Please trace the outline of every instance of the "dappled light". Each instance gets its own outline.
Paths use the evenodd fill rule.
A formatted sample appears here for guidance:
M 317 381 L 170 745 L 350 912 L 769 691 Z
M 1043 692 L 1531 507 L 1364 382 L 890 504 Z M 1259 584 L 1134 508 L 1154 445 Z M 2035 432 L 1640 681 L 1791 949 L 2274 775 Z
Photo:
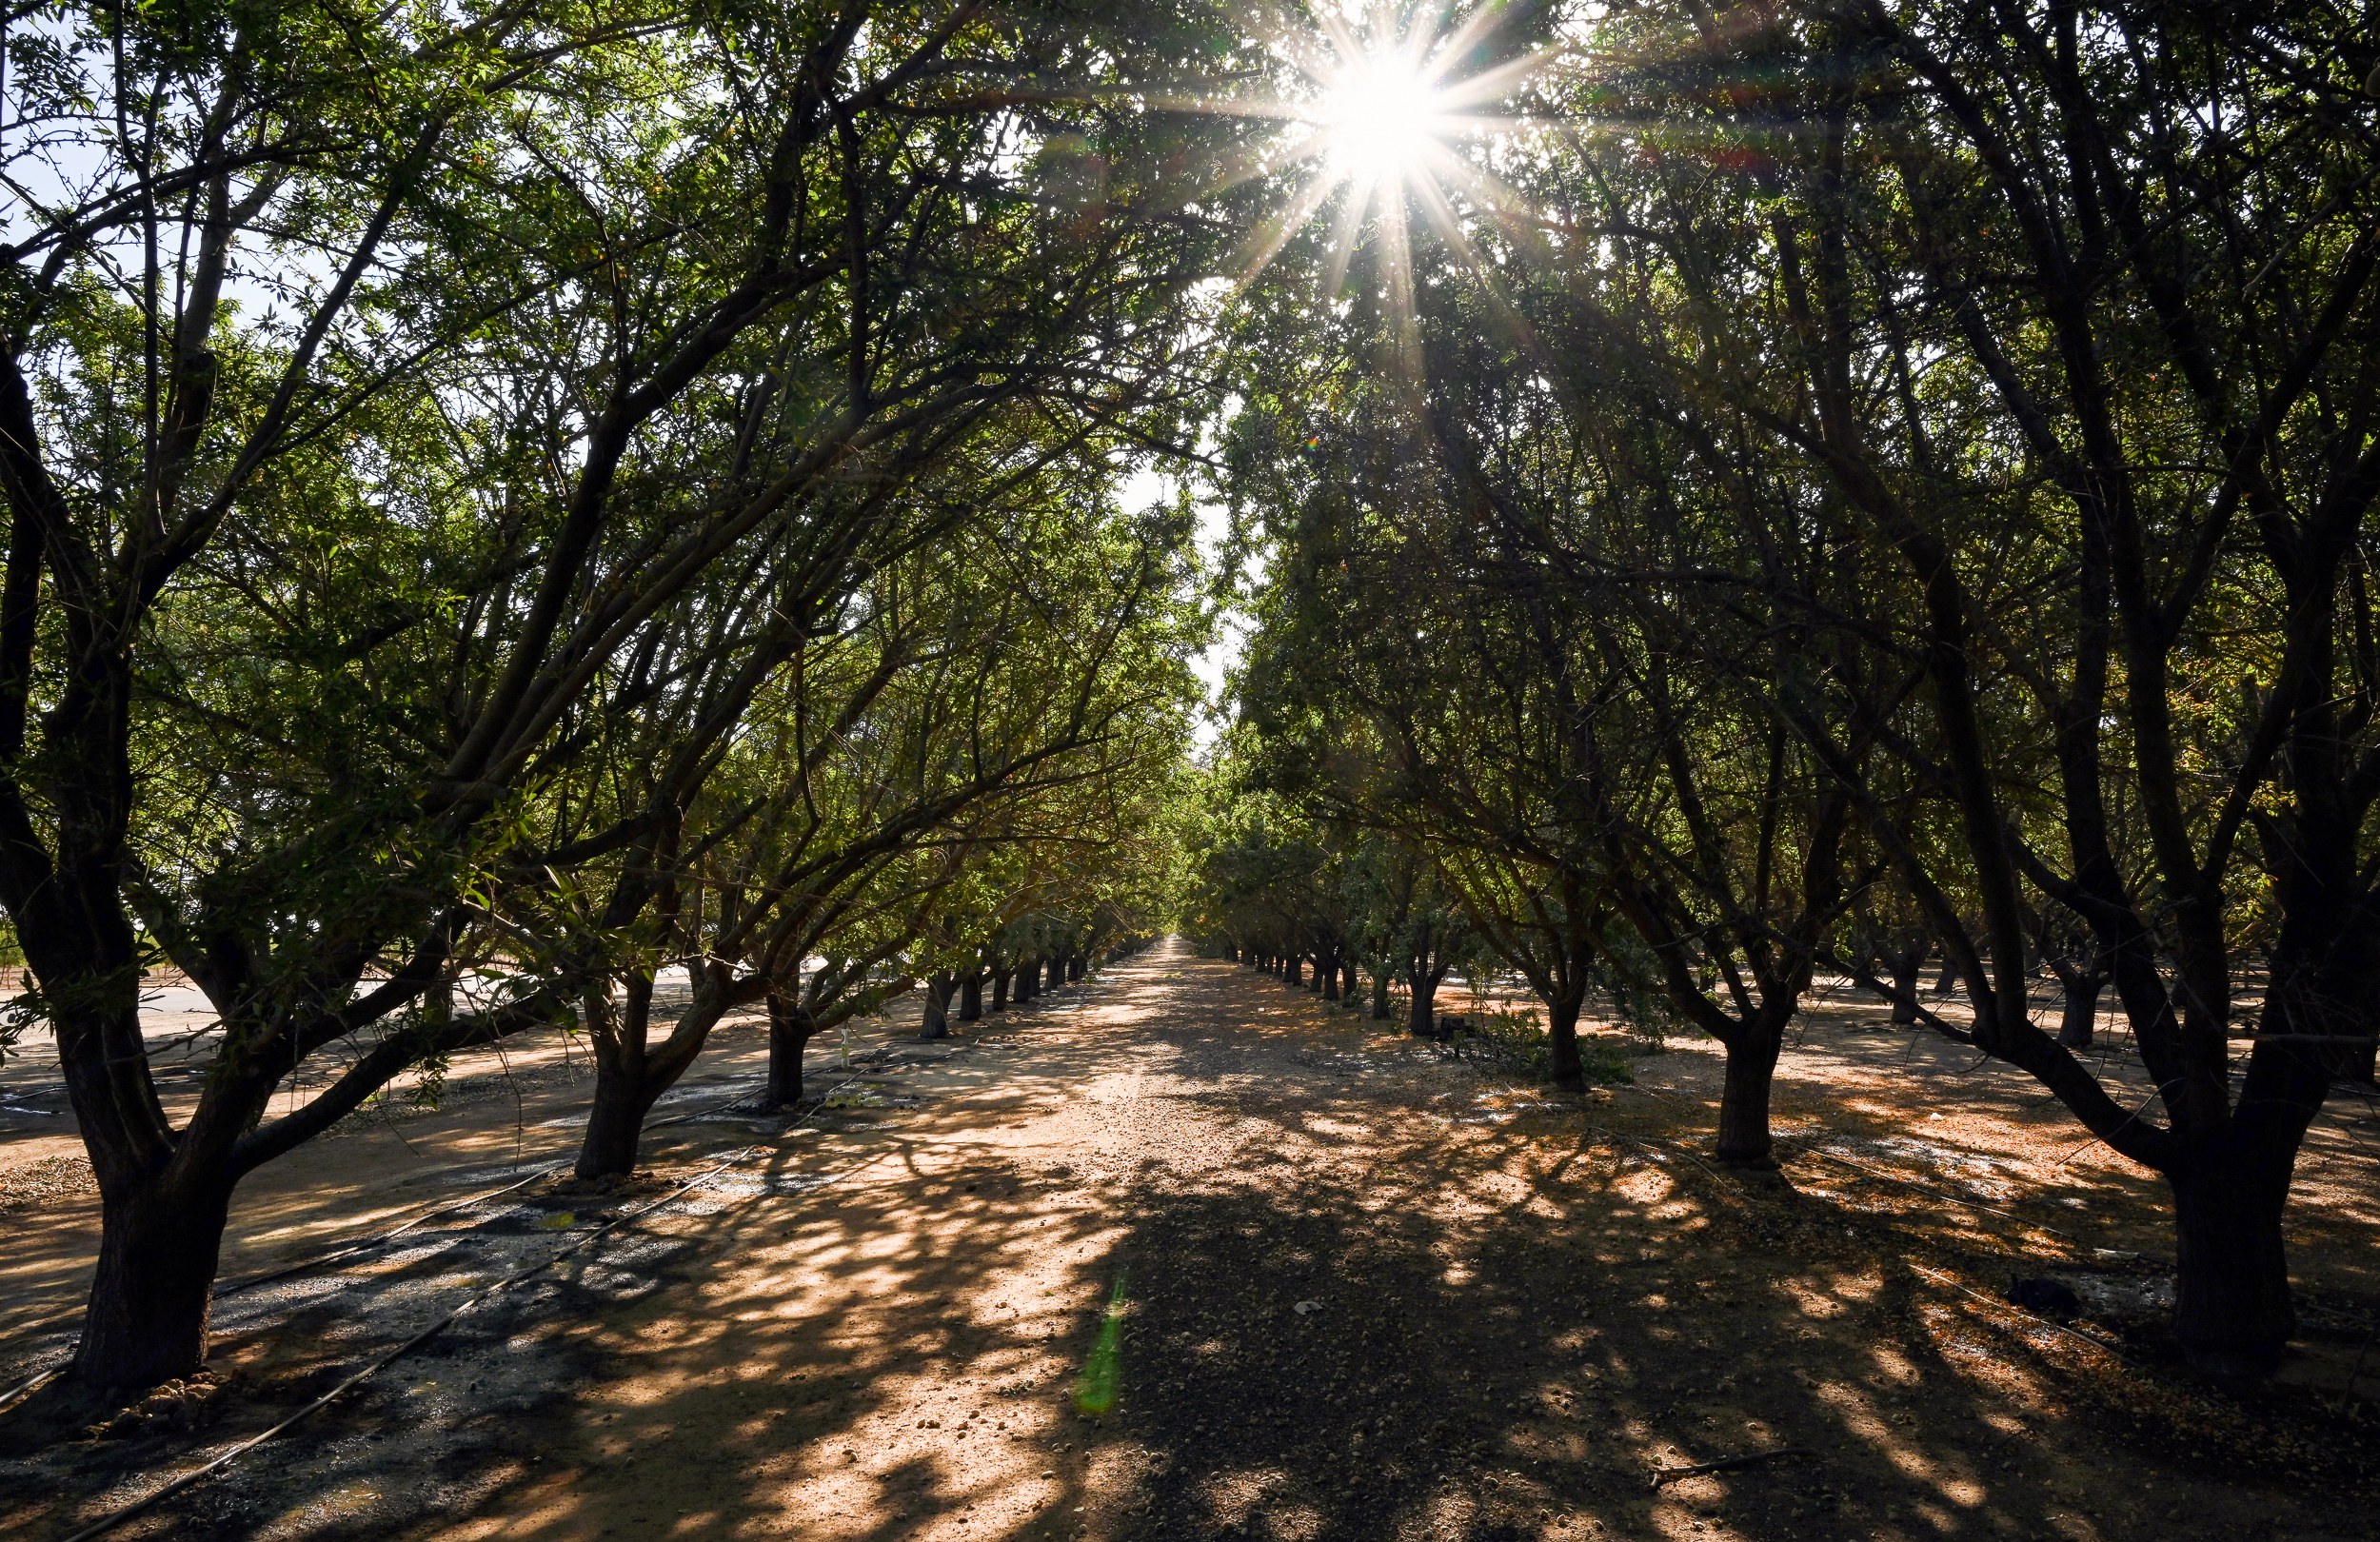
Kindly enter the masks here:
M 474 0 L 386 9 L 19 0 L 0 29 L 0 1540 L 780 1537 L 820 1542 L 2325 1542 L 2371 1531 L 2380 1310 L 2380 50 L 2339 7 L 1548 0 Z

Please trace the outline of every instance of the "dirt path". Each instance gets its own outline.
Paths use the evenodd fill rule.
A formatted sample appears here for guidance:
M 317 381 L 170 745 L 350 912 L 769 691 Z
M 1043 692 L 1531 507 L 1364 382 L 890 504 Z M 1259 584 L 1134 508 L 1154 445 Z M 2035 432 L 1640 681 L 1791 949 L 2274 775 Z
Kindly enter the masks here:
M 1904 1044 L 1837 1022 L 1789 1060 L 1780 1121 L 1836 1155 L 1795 1158 L 1775 1182 L 1719 1176 L 1695 1158 L 1714 1062 L 1686 1050 L 1639 1063 L 1640 1083 L 1564 1104 L 1436 1056 L 1265 978 L 1164 947 L 872 1082 L 872 1101 L 789 1137 L 723 1113 L 679 1125 L 655 1152 L 675 1175 L 748 1142 L 755 1156 L 464 1321 L 273 1448 L 126 1529 L 129 1536 L 1024 1538 L 2276 1538 L 2368 1535 L 2365 1405 L 2330 1414 L 2355 1334 L 2318 1334 L 2290 1380 L 2245 1405 L 2198 1394 L 2165 1362 L 2155 1325 L 2156 1196 L 2009 1081 L 1964 1085 L 1951 1127 L 1909 1136 L 1935 1066 L 1893 1066 Z M 227 1324 L 219 1359 L 245 1376 L 207 1429 L 0 1461 L 0 1536 L 54 1536 L 318 1393 L 370 1350 L 633 1199 L 529 1188 L 400 1256 L 302 1286 Z M 2345 1320 L 2370 1308 L 2370 1174 L 2350 1147 L 2318 1153 L 2308 1290 Z M 2124 1357 L 1987 1302 L 2015 1267 L 2063 1269 L 2108 1297 L 2092 1324 Z M 1078 1412 L 1077 1382 L 1111 1315 L 1120 1392 L 1107 1417 Z M 1792 1446 L 1815 1455 L 1652 1488 L 1654 1468 Z

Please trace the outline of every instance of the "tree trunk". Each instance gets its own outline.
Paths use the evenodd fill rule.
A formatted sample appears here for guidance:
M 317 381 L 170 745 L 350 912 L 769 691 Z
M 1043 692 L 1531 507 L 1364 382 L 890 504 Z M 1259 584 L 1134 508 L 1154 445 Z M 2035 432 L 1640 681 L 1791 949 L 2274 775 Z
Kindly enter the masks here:
M 1894 988 L 1891 1021 L 1894 1027 L 1914 1026 L 1916 1021 L 1916 996 L 1923 960 L 1923 951 L 1903 951 L 1889 955 L 1886 959 Z
M 76 1378 L 89 1388 L 141 1389 L 193 1373 L 203 1366 L 208 1345 L 211 1290 L 230 1196 L 228 1187 L 194 1196 L 156 1182 L 104 1197 L 101 1245 L 81 1337 L 71 1365 Z
M 1372 1002 L 1370 1016 L 1374 1020 L 1387 1020 L 1391 1016 L 1390 977 L 1387 972 L 1375 969 L 1372 979 Z
M 816 1027 L 810 1014 L 797 998 L 772 994 L 767 998 L 768 1043 L 769 1058 L 764 1106 L 783 1110 L 796 1105 L 803 1095 L 803 1057 Z
M 2057 1042 L 2071 1049 L 2089 1049 L 2093 1042 L 2100 1000 L 2108 977 L 2103 971 L 2061 971 L 2064 1002 Z
M 1553 1080 L 1557 1087 L 1571 1092 L 1583 1092 L 1584 1082 L 1577 1028 L 1582 1003 L 1582 997 L 1573 996 L 1548 1001 L 1549 1030 Z
M 2251 1171 L 2252 1166 L 2271 1166 L 2228 1151 L 2200 1157 L 2168 1175 L 2174 1198 L 2177 1237 L 2175 1333 L 2189 1360 L 2202 1374 L 2231 1381 L 2257 1380 L 2273 1374 L 2295 1326 L 2281 1225 L 2288 1185 L 2288 1164 L 2272 1177 Z
M 1435 1027 L 1435 992 L 1442 973 L 1427 971 L 1417 964 L 1409 975 L 1408 1032 L 1417 1037 L 1427 1037 Z
M 979 969 L 964 977 L 961 982 L 959 1019 L 963 1022 L 978 1021 L 983 1017 L 983 996 L 984 973 Z
M 1284 960 L 1283 977 L 1285 982 L 1293 987 L 1302 984 L 1302 959 L 1298 956 L 1291 956 Z
M 1087 962 L 1087 955 L 1078 953 L 1069 959 L 1067 976 L 1069 982 L 1080 982 L 1084 979 Z
M 1037 957 L 1021 960 L 1017 967 L 1012 1000 L 1016 1004 L 1021 1006 L 1033 1000 L 1039 992 L 1040 975 L 1040 961 Z
M 1738 1043 L 1725 1045 L 1723 1087 L 1716 1155 L 1724 1163 L 1754 1168 L 1772 1168 L 1775 1165 L 1770 1126 L 1771 1095 L 1774 1074 L 1782 1044 L 1782 1032 L 1747 1027 Z
M 948 1011 L 956 981 L 951 975 L 942 974 L 929 977 L 925 993 L 920 1038 L 928 1040 L 947 1038 L 950 1035 Z
M 1339 960 L 1336 954 L 1326 954 L 1317 958 L 1316 987 L 1326 1000 L 1335 1002 L 1339 999 Z
M 988 1011 L 992 1013 L 1005 1012 L 1009 1004 L 1011 980 L 1014 973 L 1013 969 L 999 969 L 992 974 L 993 993 Z
M 1357 966 L 1352 960 L 1344 960 L 1340 967 L 1340 998 L 1352 1006 L 1359 999 L 1359 986 Z
M 628 1072 L 613 1058 L 598 1056 L 596 1082 L 582 1147 L 574 1168 L 574 1176 L 585 1180 L 625 1176 L 633 1172 L 638 1158 L 643 1122 L 660 1089 L 647 1090 L 647 1077 Z
M 1335 968 L 1328 960 L 1328 956 L 1319 952 L 1312 956 L 1313 971 L 1306 984 L 1308 990 L 1318 994 L 1325 992 L 1330 978 L 1335 972 Z

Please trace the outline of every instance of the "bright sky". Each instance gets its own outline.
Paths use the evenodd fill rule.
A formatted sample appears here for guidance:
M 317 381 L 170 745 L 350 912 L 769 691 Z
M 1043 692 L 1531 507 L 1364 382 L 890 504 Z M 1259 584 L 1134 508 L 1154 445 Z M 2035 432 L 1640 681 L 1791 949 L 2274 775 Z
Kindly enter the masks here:
M 1208 692 L 1210 714 L 1222 710 L 1224 678 L 1239 660 L 1244 636 L 1238 617 L 1226 617 L 1215 642 L 1194 661 L 1193 667 Z M 1130 511 L 1144 508 L 1155 503 L 1169 502 L 1175 494 L 1177 480 L 1151 466 L 1141 466 L 1126 477 L 1121 489 L 1122 506 Z M 1227 534 L 1223 509 L 1203 500 L 1197 505 L 1197 539 L 1201 558 L 1211 563 L 1219 560 L 1220 549 Z M 1196 733 L 1197 748 L 1202 756 L 1215 742 L 1222 722 L 1212 716 L 1200 723 Z

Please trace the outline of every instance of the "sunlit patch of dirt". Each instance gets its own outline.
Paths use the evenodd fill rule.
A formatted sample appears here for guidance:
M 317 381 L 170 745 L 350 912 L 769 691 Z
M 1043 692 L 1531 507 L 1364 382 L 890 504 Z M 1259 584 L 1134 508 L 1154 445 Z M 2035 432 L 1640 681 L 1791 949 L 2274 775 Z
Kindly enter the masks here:
M 387 1537 L 788 1536 L 829 1542 L 1172 1542 L 1173 1538 L 1490 1539 L 2210 1538 L 2358 1535 L 2370 1512 L 2368 1405 L 2342 1393 L 2375 1306 L 2372 1165 L 2347 1124 L 2318 1125 L 2291 1237 L 2310 1325 L 2289 1376 L 2245 1400 L 2201 1389 L 2178 1369 L 2162 1326 L 2171 1243 L 2159 1186 L 2085 1139 L 2020 1077 L 1883 1029 L 1881 1011 L 1822 1001 L 1779 1072 L 1780 1176 L 1740 1178 L 1708 1159 L 1719 1060 L 1689 1041 L 1634 1060 L 1637 1080 L 1573 1102 L 1456 1060 L 1254 973 L 1165 951 L 916 1054 L 888 1022 L 857 1044 L 870 1101 L 792 1135 L 720 1113 L 655 1134 L 652 1172 L 678 1180 L 747 1142 L 756 1157 L 586 1252 L 559 1275 L 415 1355 L 224 1478 L 161 1507 L 125 1535 Z M 0 1492 L 23 1535 L 64 1530 L 141 1472 L 183 1463 L 310 1392 L 529 1247 L 551 1247 L 649 1193 L 568 1190 L 558 1176 L 505 1199 L 485 1225 L 391 1254 L 337 1290 L 295 1289 L 228 1331 L 223 1358 L 245 1373 L 232 1406 L 204 1436 L 165 1431 L 40 1470 L 0 1458 Z M 558 1086 L 408 1121 L 405 1137 L 447 1160 L 566 1150 L 568 1100 Z M 276 1191 L 245 1236 L 301 1248 L 393 1205 L 361 1176 L 318 1200 Z M 2063 1331 L 2001 1301 L 2012 1276 L 2048 1274 L 2074 1288 L 2087 1315 Z M 1118 1400 L 1101 1418 L 1080 1412 L 1078 1379 L 1112 1309 Z M 729 1037 L 694 1108 L 726 1098 L 759 1063 L 753 1036 Z M 1653 1470 L 1791 1448 L 1815 1453 L 1651 1486 Z

